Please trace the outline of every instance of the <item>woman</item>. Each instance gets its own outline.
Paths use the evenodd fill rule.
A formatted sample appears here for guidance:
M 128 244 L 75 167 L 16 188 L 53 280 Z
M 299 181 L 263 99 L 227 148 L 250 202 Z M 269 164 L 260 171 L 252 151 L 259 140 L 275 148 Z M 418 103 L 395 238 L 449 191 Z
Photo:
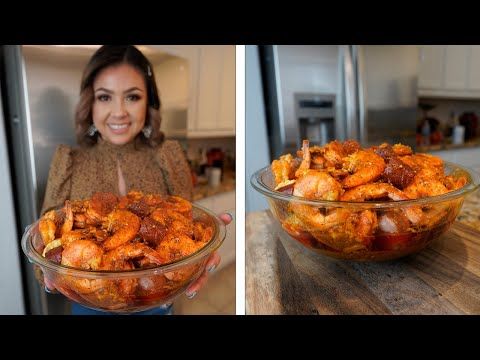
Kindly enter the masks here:
M 146 193 L 156 193 L 176 195 L 191 200 L 193 188 L 189 166 L 179 142 L 165 139 L 160 129 L 160 103 L 152 66 L 148 60 L 138 49 L 130 45 L 106 45 L 97 50 L 88 63 L 82 76 L 80 98 L 75 115 L 76 135 L 80 148 L 71 148 L 65 145 L 59 145 L 52 160 L 41 214 L 51 209 L 63 205 L 66 199 L 81 199 L 90 197 L 96 192 L 112 192 L 123 196 L 131 189 L 139 190 Z M 208 260 L 205 273 L 185 291 L 188 298 L 192 298 L 206 281 L 208 271 L 212 271 L 220 261 L 219 255 L 215 253 Z M 104 314 L 83 307 L 74 303 L 72 309 L 72 314 Z M 162 314 L 170 312 L 171 306 L 148 313 Z M 221 214 L 221 218 L 227 225 L 232 219 L 230 214 Z M 47 279 L 46 286 L 47 291 L 52 288 Z

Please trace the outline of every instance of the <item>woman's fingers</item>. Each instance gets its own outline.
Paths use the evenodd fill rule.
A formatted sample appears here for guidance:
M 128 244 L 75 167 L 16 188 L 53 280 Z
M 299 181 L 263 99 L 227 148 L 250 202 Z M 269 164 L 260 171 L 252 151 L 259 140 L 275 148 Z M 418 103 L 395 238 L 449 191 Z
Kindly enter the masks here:
M 219 217 L 225 224 L 226 225 L 228 225 L 233 219 L 233 215 L 227 212 L 220 214 Z
M 206 264 L 206 271 L 210 273 L 214 271 L 215 269 L 219 264 L 221 260 L 221 258 L 219 254 L 216 251 L 212 253 L 208 260 Z
M 44 277 L 45 288 L 44 286 L 44 288 L 46 292 L 51 293 L 57 293 L 57 289 L 56 291 L 54 284 L 46 277 Z
M 209 273 L 212 273 L 219 264 L 221 259 L 217 252 L 213 252 L 206 264 L 205 270 L 199 278 L 192 284 L 187 288 L 186 292 L 186 296 L 191 299 L 195 296 L 200 289 L 204 286 L 207 281 Z

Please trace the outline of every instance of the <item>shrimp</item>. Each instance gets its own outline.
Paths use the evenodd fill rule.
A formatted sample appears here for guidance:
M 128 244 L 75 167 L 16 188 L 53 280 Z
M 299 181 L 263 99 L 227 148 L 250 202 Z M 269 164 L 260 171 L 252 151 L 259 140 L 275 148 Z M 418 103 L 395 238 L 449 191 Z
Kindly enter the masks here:
M 343 150 L 346 156 L 354 153 L 358 151 L 361 147 L 359 143 L 357 141 L 353 140 L 347 140 L 343 142 Z
M 378 221 L 377 216 L 375 212 L 370 210 L 364 210 L 358 214 L 357 219 L 354 219 L 354 223 L 355 233 L 361 241 L 361 244 L 352 244 L 354 245 L 349 247 L 344 251 L 350 251 L 363 248 L 363 247 L 370 246 L 372 238 L 374 232 L 378 226 Z
M 138 191 L 130 190 L 126 195 L 121 197 L 119 200 L 118 205 L 118 209 L 121 209 L 126 210 L 130 204 L 140 201 L 143 197 L 144 195 L 142 192 Z
M 102 302 L 103 305 L 110 304 L 124 304 L 125 302 L 118 290 L 116 281 L 101 278 L 97 279 L 68 275 L 64 275 L 59 278 L 56 285 L 61 289 L 68 289 L 68 291 L 73 291 L 84 299 L 93 303 L 97 303 Z M 92 240 L 75 240 L 66 245 L 62 253 L 61 264 L 67 266 L 89 270 L 102 270 L 102 266 L 104 255 L 102 247 Z
M 196 221 L 195 221 L 193 226 L 194 240 L 198 242 L 202 242 L 206 243 L 210 241 L 212 239 L 213 233 L 213 227 L 206 224 L 202 222 Z
M 310 168 L 311 162 L 311 155 L 309 147 L 309 141 L 307 140 L 303 140 L 302 148 L 303 156 L 302 162 L 301 162 L 299 167 L 298 168 L 295 172 L 295 177 L 299 177 L 306 173 Z
M 394 201 L 407 200 L 410 198 L 402 192 L 402 191 L 387 183 L 374 183 L 372 184 L 366 184 L 358 186 L 352 189 L 346 191 L 342 196 L 340 200 L 343 201 L 363 201 L 377 199 L 387 197 Z
M 304 226 L 302 222 L 298 218 L 295 214 L 289 214 L 285 220 L 281 222 L 282 227 L 286 232 L 299 241 L 305 245 L 310 246 L 315 239 L 310 233 L 304 230 Z
M 167 196 L 163 201 L 161 206 L 164 211 L 172 211 L 177 212 L 183 215 L 188 219 L 192 218 L 192 204 L 188 201 L 180 197 L 176 196 Z
M 73 240 L 64 246 L 61 264 L 63 265 L 86 270 L 99 270 L 104 252 L 101 246 L 92 240 Z
M 72 230 L 67 232 L 63 234 L 60 240 L 62 245 L 64 247 L 76 240 L 95 240 L 95 239 L 89 231 L 84 229 L 75 229 L 77 230 Z
M 186 235 L 182 234 L 168 234 L 165 239 L 156 247 L 156 251 L 157 251 L 163 263 L 169 263 L 192 254 L 205 245 L 203 242 L 196 242 L 191 238 Z
M 166 227 L 168 233 L 172 233 L 172 232 L 184 234 L 190 237 L 193 235 L 193 226 L 190 220 L 186 217 L 180 213 L 174 211 L 170 211 L 166 212 L 161 209 L 157 209 L 151 214 L 151 218 L 156 221 L 161 225 Z
M 72 230 L 64 233 L 60 239 L 62 245 L 64 246 L 75 240 L 93 240 L 99 242 L 103 242 L 108 237 L 108 233 L 104 230 L 93 227 L 83 228 Z
M 44 215 L 39 221 L 39 231 L 41 235 L 44 245 L 47 245 L 55 239 L 55 237 L 57 226 L 55 222 L 56 220 L 56 210 L 51 210 Z
M 333 201 L 338 200 L 343 192 L 342 185 L 331 176 L 325 172 L 314 170 L 308 170 L 300 177 L 297 180 L 293 187 L 293 195 L 309 199 L 328 200 Z
M 61 229 L 61 233 L 62 235 L 66 232 L 72 230 L 74 222 L 73 211 L 69 201 L 67 200 L 65 203 L 64 209 L 65 217 L 64 222 Z
M 406 233 L 408 228 L 410 227 L 410 223 L 406 216 L 402 212 L 397 209 L 389 209 L 386 213 L 381 215 L 379 218 L 379 230 L 384 233 L 398 234 L 402 234 Z
M 466 185 L 468 181 L 466 176 L 462 175 L 463 176 L 456 177 L 449 175 L 450 176 L 446 176 L 444 180 L 444 184 L 449 191 L 456 190 Z
M 294 176 L 295 170 L 295 160 L 291 154 L 281 156 L 278 160 L 274 160 L 271 165 L 272 172 L 275 180 L 275 184 L 278 186 L 290 180 Z
M 408 165 L 416 172 L 423 170 L 429 171 L 434 177 L 441 178 L 444 176 L 443 161 L 441 158 L 428 154 L 419 153 L 414 155 L 399 156 L 400 160 Z
M 424 197 L 434 196 L 443 194 L 449 191 L 447 188 L 439 178 L 435 170 L 430 168 L 424 168 L 419 171 L 415 176 L 412 183 L 404 189 L 404 193 L 409 197 L 413 199 Z
M 385 162 L 383 158 L 371 151 L 360 150 L 344 158 L 343 168 L 353 174 L 346 177 L 343 182 L 344 188 L 349 188 L 368 183 L 368 182 L 376 180 L 383 172 L 385 168 Z
M 191 238 L 182 234 L 169 234 L 164 241 L 161 242 L 159 246 L 157 246 L 156 250 L 164 262 L 165 263 L 170 263 L 190 255 L 194 253 L 203 247 L 206 243 L 199 241 L 195 241 Z M 190 266 L 186 266 L 178 270 L 166 273 L 163 275 L 170 281 L 182 282 L 189 279 L 196 272 L 201 264 L 195 264 Z
M 94 225 L 102 223 L 105 219 L 117 206 L 118 202 L 118 198 L 114 194 L 108 193 L 95 193 L 92 197 L 88 202 L 86 211 L 87 221 L 88 224 L 92 224 Z
M 45 213 L 39 221 L 39 231 L 41 235 L 44 245 L 47 245 L 58 237 L 71 230 L 73 226 L 73 214 L 72 209 L 68 200 L 67 200 L 65 204 L 64 211 L 64 215 L 63 220 L 58 211 L 54 210 Z M 63 222 L 61 227 L 59 229 L 59 225 Z
M 127 195 L 119 199 L 118 209 L 127 210 L 142 218 L 146 217 L 153 211 L 154 207 L 161 205 L 161 197 L 154 195 L 150 195 L 144 196 L 143 192 L 137 191 L 130 191 Z
M 119 246 L 114 249 L 109 251 L 103 256 L 101 266 L 101 270 L 119 270 L 118 266 L 122 266 L 126 261 L 131 260 L 135 258 L 146 257 L 153 263 L 160 265 L 163 263 L 163 259 L 155 250 L 144 244 L 140 243 L 131 243 L 125 244 Z
M 412 148 L 410 146 L 401 144 L 402 143 L 397 143 L 392 146 L 392 151 L 393 149 L 394 154 L 398 156 L 411 155 L 413 152 Z
M 302 230 L 309 233 L 318 241 L 327 246 L 336 250 L 348 252 L 369 248 L 372 242 L 374 232 L 378 226 L 377 218 L 375 212 L 369 210 L 365 210 L 358 212 L 343 208 L 333 209 L 324 214 L 322 210 L 307 205 L 291 204 L 294 212 L 299 221 L 304 225 Z
M 129 300 L 132 299 L 135 294 L 138 284 L 138 278 L 125 278 L 123 279 L 115 280 L 114 282 L 116 285 L 117 291 L 114 291 L 109 294 L 115 300 L 116 306 L 121 307 L 119 306 L 128 304 Z M 116 261 L 113 270 L 123 270 L 121 271 L 129 270 L 133 270 L 134 266 L 131 261 L 126 260 L 124 261 Z
M 115 210 L 108 215 L 102 226 L 110 231 L 113 231 L 113 235 L 102 243 L 106 251 L 111 250 L 134 239 L 136 236 L 141 224 L 140 218 L 134 214 L 126 210 Z
M 158 207 L 161 206 L 164 199 L 165 198 L 158 194 L 146 194 L 143 199 L 147 205 L 154 207 Z
M 99 270 L 100 268 L 104 252 L 102 248 L 94 240 L 74 240 L 66 245 L 63 250 L 61 258 L 61 264 L 66 266 L 88 270 Z M 60 289 L 66 288 L 68 291 L 72 290 L 79 294 L 90 294 L 105 288 L 105 280 L 101 279 L 91 279 L 70 275 L 64 275 L 59 277 L 56 286 Z
M 363 201 L 383 198 L 387 197 L 392 200 L 396 201 L 409 200 L 410 198 L 407 193 L 401 191 L 389 184 L 385 183 L 375 183 L 373 184 L 367 184 L 356 187 L 345 192 L 341 198 L 341 201 Z M 412 224 L 418 224 L 421 220 L 423 216 L 423 213 L 420 207 L 415 206 L 403 207 L 402 210 L 403 211 Z
M 326 160 L 331 163 L 335 167 L 341 167 L 343 162 L 342 160 L 346 155 L 342 144 L 339 142 L 335 140 L 327 144 L 323 147 L 323 155 Z

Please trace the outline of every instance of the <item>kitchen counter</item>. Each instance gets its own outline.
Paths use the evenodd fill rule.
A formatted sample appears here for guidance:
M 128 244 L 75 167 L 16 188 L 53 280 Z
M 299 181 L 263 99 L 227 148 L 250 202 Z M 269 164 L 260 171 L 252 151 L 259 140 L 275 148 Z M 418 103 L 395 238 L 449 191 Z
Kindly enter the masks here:
M 471 148 L 476 147 L 480 147 L 480 137 L 476 138 L 465 142 L 466 143 L 460 144 L 444 143 L 440 144 L 425 146 L 417 146 L 415 151 L 418 152 L 429 152 L 442 150 L 457 149 Z
M 467 196 L 465 200 L 461 211 L 457 219 L 460 222 L 464 224 L 480 230 L 480 191 L 478 188 L 475 192 Z M 479 173 L 480 173 L 480 167 L 472 169 Z
M 222 180 L 219 186 L 215 187 L 211 187 L 207 184 L 199 184 L 194 187 L 193 196 L 194 201 L 202 199 L 211 196 L 226 192 L 235 190 L 235 172 L 225 172 Z
M 246 314 L 480 314 L 480 231 L 456 221 L 448 231 L 421 252 L 397 260 L 382 262 L 353 262 L 334 259 L 320 255 L 306 248 L 285 233 L 269 211 L 246 213 Z

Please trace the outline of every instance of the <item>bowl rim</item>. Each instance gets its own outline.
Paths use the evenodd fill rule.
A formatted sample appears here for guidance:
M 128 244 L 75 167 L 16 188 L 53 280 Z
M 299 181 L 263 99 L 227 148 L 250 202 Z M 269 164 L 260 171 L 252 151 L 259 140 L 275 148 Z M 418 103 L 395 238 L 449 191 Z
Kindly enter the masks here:
M 202 206 L 192 203 L 192 208 L 200 212 L 209 216 L 213 221 L 215 228 L 212 237 L 208 243 L 199 250 L 187 256 L 167 264 L 157 266 L 145 269 L 121 270 L 109 271 L 111 270 L 88 270 L 75 268 L 55 263 L 46 259 L 36 251 L 32 243 L 33 238 L 32 234 L 38 226 L 40 218 L 26 228 L 21 241 L 22 250 L 30 262 L 60 274 L 94 279 L 114 277 L 115 278 L 125 278 L 157 275 L 176 270 L 193 263 L 202 258 L 207 256 L 219 248 L 224 241 L 226 236 L 226 226 L 218 216 L 209 210 Z
M 310 200 L 293 195 L 286 194 L 272 190 L 261 180 L 261 175 L 271 171 L 271 164 L 258 170 L 250 177 L 250 182 L 254 189 L 260 192 L 268 198 L 273 198 L 277 200 L 289 201 L 294 201 L 298 203 L 318 207 L 322 206 L 327 207 L 370 208 L 391 208 L 407 206 L 414 206 L 437 203 L 455 199 L 466 195 L 476 190 L 480 187 L 480 175 L 472 169 L 452 162 L 443 161 L 444 164 L 456 170 L 461 170 L 468 174 L 469 179 L 466 185 L 459 189 L 440 195 L 409 200 L 393 201 L 370 201 L 366 202 L 344 201 L 320 200 Z

